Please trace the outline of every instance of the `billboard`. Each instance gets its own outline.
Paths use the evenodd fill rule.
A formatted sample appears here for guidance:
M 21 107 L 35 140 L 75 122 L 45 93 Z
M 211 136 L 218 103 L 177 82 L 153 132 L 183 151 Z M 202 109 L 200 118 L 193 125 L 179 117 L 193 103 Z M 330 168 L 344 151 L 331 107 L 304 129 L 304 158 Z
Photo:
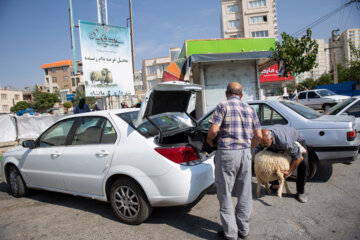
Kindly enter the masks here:
M 278 64 L 276 64 L 264 70 L 260 73 L 260 81 L 261 83 L 265 82 L 282 81 L 288 81 L 293 79 L 291 74 L 289 73 L 288 72 L 288 77 L 279 77 L 279 75 Z
M 108 25 L 104 25 L 80 20 L 79 24 L 80 28 L 80 39 L 83 68 L 83 73 L 85 84 L 85 94 L 90 97 L 134 95 L 134 85 L 132 69 L 131 49 L 130 38 L 130 33 L 128 28 Z

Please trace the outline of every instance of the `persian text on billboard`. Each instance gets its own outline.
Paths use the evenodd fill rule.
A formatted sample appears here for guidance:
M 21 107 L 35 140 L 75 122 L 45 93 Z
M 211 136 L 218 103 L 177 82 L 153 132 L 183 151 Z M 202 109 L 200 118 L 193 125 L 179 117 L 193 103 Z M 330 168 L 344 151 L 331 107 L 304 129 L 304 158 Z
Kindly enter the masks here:
M 115 96 L 134 95 L 134 84 L 132 70 L 131 50 L 129 29 L 122 27 L 108 25 L 104 25 L 80 20 L 80 38 L 83 67 L 83 73 L 85 84 L 85 90 L 86 96 Z

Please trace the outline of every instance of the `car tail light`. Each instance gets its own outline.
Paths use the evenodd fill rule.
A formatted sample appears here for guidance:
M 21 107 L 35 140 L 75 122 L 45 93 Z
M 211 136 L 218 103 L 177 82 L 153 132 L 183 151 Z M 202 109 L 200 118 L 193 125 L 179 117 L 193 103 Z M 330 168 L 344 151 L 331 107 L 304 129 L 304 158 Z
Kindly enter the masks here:
M 199 160 L 199 156 L 191 146 L 182 146 L 184 147 L 168 148 L 155 148 L 156 151 L 160 154 L 172 161 L 179 164 L 185 164 L 194 161 Z
M 356 130 L 351 131 L 347 132 L 347 139 L 348 141 L 352 141 L 355 140 L 355 139 L 357 135 L 357 134 Z

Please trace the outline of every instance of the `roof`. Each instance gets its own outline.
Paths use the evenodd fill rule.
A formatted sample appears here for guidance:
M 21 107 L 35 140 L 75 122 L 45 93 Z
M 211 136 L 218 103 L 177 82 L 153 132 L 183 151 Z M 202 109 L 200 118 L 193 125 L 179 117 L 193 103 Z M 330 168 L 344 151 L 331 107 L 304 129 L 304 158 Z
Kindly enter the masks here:
M 69 59 L 67 60 L 63 60 L 52 63 L 43 64 L 41 67 L 42 69 L 49 68 L 57 67 L 66 66 L 73 65 L 73 61 Z

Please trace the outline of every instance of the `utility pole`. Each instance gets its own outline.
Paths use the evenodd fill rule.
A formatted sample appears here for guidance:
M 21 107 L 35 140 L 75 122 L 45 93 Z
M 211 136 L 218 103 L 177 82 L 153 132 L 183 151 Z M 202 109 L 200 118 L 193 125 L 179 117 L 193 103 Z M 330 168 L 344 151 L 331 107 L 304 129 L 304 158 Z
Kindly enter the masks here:
M 333 49 L 333 60 L 334 76 L 334 84 L 337 84 L 338 82 L 337 66 L 336 59 L 336 53 L 337 43 L 339 39 L 339 34 L 337 34 L 339 31 L 339 29 L 337 29 L 332 31 L 332 44 L 333 42 L 331 49 Z
M 132 0 L 129 0 L 129 4 L 130 20 L 130 25 L 131 31 L 130 29 L 131 44 L 132 60 L 133 76 L 135 76 L 135 72 L 134 59 L 134 50 L 133 33 L 133 27 L 132 10 Z

